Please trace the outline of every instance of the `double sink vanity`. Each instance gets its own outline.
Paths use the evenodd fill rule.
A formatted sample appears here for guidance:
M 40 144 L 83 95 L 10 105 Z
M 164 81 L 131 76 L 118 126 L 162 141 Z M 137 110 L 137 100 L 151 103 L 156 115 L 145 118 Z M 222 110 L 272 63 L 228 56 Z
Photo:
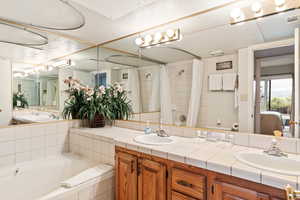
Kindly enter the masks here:
M 300 166 L 300 161 L 297 154 L 293 154 L 283 155 L 279 156 L 269 155 L 261 149 L 252 148 L 244 146 L 236 145 L 230 142 L 218 141 L 213 142 L 203 138 L 187 138 L 174 136 L 166 137 L 160 137 L 155 134 L 146 135 L 139 131 L 114 127 L 101 129 L 76 129 L 77 134 L 78 133 L 112 140 L 115 146 L 116 196 L 116 200 L 200 200 L 204 199 L 223 200 L 274 200 L 287 199 L 286 186 L 290 184 L 293 189 L 298 189 L 298 178 Z M 291 195 L 288 199 L 293 199 Z

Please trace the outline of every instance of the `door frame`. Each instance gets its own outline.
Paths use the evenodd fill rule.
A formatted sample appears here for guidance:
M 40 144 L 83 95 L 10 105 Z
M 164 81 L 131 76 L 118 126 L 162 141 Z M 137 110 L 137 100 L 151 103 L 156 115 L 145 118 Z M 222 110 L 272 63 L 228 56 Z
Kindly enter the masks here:
M 262 50 L 266 50 L 268 49 L 282 47 L 295 45 L 295 41 L 296 40 L 293 38 L 282 40 L 270 42 L 254 45 L 248 47 L 248 98 L 248 132 L 253 133 L 254 131 L 254 104 L 255 106 L 254 91 L 253 85 L 254 79 L 254 75 L 255 59 L 254 55 L 255 51 Z M 297 78 L 299 83 L 299 75 Z M 295 130 L 295 138 L 296 136 L 296 128 Z M 295 96 L 295 102 L 296 100 L 296 94 Z M 298 82 L 295 82 L 295 86 L 296 84 Z M 298 133 L 297 131 L 297 135 L 298 137 Z M 295 53 L 296 55 L 296 50 Z M 296 76 L 295 79 L 296 81 Z M 296 86 L 295 89 L 296 91 Z M 295 120 L 296 121 L 296 117 Z

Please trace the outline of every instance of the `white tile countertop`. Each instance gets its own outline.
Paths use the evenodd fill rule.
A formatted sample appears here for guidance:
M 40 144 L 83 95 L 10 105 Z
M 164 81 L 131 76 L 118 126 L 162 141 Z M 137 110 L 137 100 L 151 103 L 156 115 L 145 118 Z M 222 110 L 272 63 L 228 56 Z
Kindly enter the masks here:
M 300 179 L 296 176 L 292 176 L 282 175 L 251 167 L 242 163 L 236 159 L 234 153 L 242 151 L 260 152 L 263 150 L 241 146 L 223 142 L 212 142 L 197 138 L 187 138 L 174 136 L 170 136 L 176 141 L 173 143 L 161 146 L 145 145 L 136 142 L 132 139 L 138 135 L 143 134 L 143 132 L 129 129 L 113 127 L 106 127 L 104 128 L 95 129 L 85 128 L 72 128 L 70 132 L 93 138 L 100 138 L 103 140 L 108 140 L 118 146 L 168 159 L 184 163 L 205 169 L 241 178 L 263 184 L 282 189 L 288 184 L 289 184 L 296 189 L 299 189 Z M 289 154 L 289 157 L 300 160 L 300 155 Z

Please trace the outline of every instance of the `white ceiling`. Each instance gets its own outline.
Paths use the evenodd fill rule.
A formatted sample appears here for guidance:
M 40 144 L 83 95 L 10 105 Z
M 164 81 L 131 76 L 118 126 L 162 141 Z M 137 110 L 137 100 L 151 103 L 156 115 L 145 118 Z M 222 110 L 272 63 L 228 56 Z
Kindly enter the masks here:
M 188 50 L 202 57 L 208 57 L 211 50 L 222 49 L 227 53 L 231 53 L 237 51 L 237 49 L 264 42 L 287 38 L 293 36 L 293 30 L 300 24 L 286 24 L 286 17 L 290 15 L 300 14 L 299 10 L 262 19 L 261 21 L 254 21 L 246 23 L 242 25 L 232 26 L 228 25 L 229 19 L 229 14 L 232 8 L 237 7 L 243 7 L 253 1 L 251 0 L 246 0 L 239 2 L 235 0 L 212 0 L 208 1 L 194 0 L 185 1 L 179 0 L 112 0 L 108 1 L 100 0 L 71 0 L 70 2 L 86 16 L 86 25 L 81 29 L 74 31 L 61 31 L 55 33 L 70 35 L 68 36 L 79 38 L 83 41 L 90 41 L 94 43 L 100 43 L 106 41 L 156 25 L 184 16 L 226 3 L 236 1 L 236 4 L 168 25 L 155 30 L 149 31 L 149 33 L 170 28 L 181 28 L 184 37 L 183 40 L 172 45 Z M 73 11 L 57 0 L 29 0 L 23 1 L 12 0 L 2 2 L 0 9 L 0 16 L 17 20 L 22 20 L 26 22 L 49 26 L 64 27 L 68 27 L 77 25 L 79 21 L 79 16 Z M 23 62 L 34 63 L 44 63 L 51 59 L 65 55 L 86 47 L 90 44 L 80 42 L 65 38 L 45 32 L 39 32 L 49 37 L 49 44 L 43 47 L 43 51 L 7 44 L 0 43 L 0 56 Z M 143 52 L 146 56 L 167 62 L 171 62 L 191 58 L 184 54 L 164 49 L 148 49 Z M 0 40 L 4 39 L 12 41 L 39 41 L 40 39 L 23 32 L 12 30 L 8 27 L 0 26 Z M 112 43 L 107 46 L 135 53 L 137 52 L 137 48 L 134 43 L 135 36 Z M 91 69 L 95 68 L 88 59 L 83 65 Z M 79 59 L 78 64 L 83 59 Z
M 103 0 L 72 0 L 75 2 L 85 7 L 98 13 L 99 14 L 104 16 L 112 20 L 115 20 L 125 16 L 132 12 L 142 8 L 158 0 L 125 0 L 127 1 L 121 0 L 109 0 L 111 1 Z

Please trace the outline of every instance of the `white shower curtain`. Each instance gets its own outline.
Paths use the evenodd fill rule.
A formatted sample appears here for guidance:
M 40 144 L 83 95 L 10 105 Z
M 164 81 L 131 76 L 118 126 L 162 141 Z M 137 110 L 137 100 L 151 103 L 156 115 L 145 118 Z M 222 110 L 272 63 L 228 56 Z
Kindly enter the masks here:
M 149 111 L 151 112 L 155 111 L 159 111 L 160 109 L 160 97 L 159 99 L 160 91 L 160 69 L 157 67 L 156 66 L 154 71 L 153 69 L 152 80 L 152 90 L 150 100 Z
M 192 72 L 192 84 L 191 95 L 190 100 L 188 113 L 187 120 L 187 126 L 190 127 L 196 127 L 198 120 L 200 105 L 202 89 L 203 84 L 204 70 L 204 65 L 203 61 L 197 59 L 193 59 Z
M 57 90 L 56 86 L 57 82 L 54 80 L 48 80 L 47 83 L 47 89 L 46 100 L 46 104 L 47 106 L 56 105 L 57 101 L 56 103 Z
M 167 66 L 163 65 L 161 68 L 161 82 L 160 80 L 161 88 L 160 92 L 161 102 L 161 122 L 167 124 L 173 124 L 172 113 L 172 104 L 171 99 L 170 84 L 169 77 L 168 73 Z
M 129 94 L 128 97 L 131 101 L 131 103 L 133 110 L 134 113 L 139 113 L 141 109 L 140 110 L 141 105 L 140 100 L 140 84 L 139 73 L 137 69 L 129 69 L 129 71 L 128 90 Z

